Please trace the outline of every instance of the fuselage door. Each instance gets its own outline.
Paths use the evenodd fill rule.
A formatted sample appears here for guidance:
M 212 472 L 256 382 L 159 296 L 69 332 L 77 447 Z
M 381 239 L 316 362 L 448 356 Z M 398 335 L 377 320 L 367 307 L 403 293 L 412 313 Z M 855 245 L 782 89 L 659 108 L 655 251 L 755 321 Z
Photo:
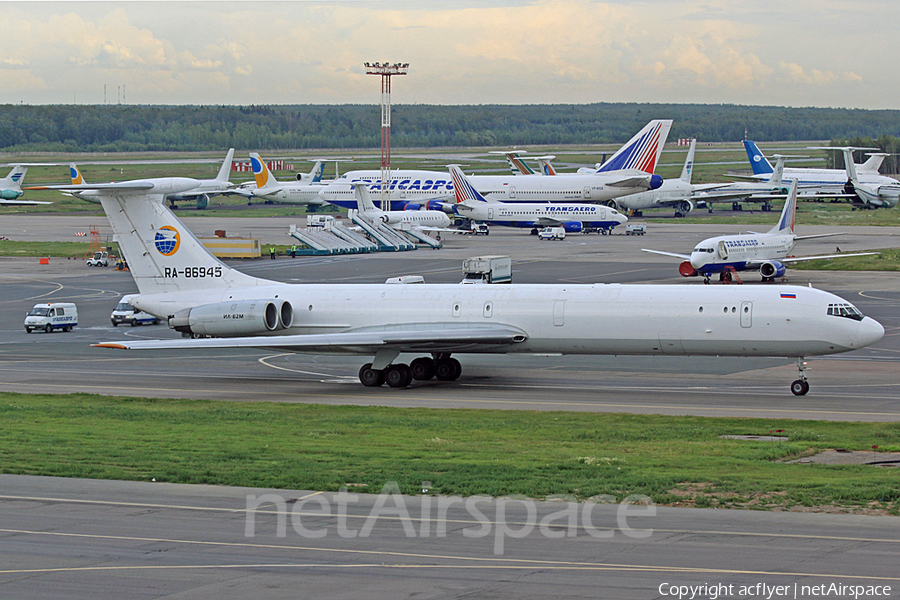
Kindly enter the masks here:
M 494 218 L 494 209 L 492 208 L 488 208 L 488 218 L 489 220 L 493 220 Z
M 718 253 L 721 259 L 726 261 L 728 258 L 728 252 L 725 240 L 721 240 L 718 244 Z
M 515 186 L 509 186 L 508 191 L 509 194 L 509 198 L 515 198 L 516 196 L 516 190 Z
M 553 300 L 553 322 L 554 326 L 560 327 L 564 325 L 564 316 L 565 300 Z
M 752 325 L 752 302 L 746 301 L 741 303 L 740 311 L 741 325 L 744 328 L 750 328 Z
M 585 186 L 583 190 L 583 199 L 587 200 L 591 199 L 592 195 L 591 194 L 591 187 L 589 186 Z

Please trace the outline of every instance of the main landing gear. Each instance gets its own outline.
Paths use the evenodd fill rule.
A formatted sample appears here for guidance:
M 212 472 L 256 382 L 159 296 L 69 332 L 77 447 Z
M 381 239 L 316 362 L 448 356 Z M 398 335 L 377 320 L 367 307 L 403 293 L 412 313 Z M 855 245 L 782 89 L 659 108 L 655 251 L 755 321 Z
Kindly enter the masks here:
M 797 396 L 802 396 L 807 394 L 810 388 L 810 386 L 806 376 L 806 367 L 807 363 L 805 362 L 803 357 L 798 357 L 796 363 L 800 374 L 800 378 L 791 383 L 791 392 Z
M 359 369 L 359 380 L 365 387 L 378 387 L 385 383 L 390 387 L 397 388 L 408 387 L 413 380 L 429 380 L 435 378 L 442 381 L 454 381 L 461 375 L 462 367 L 458 360 L 445 353 L 432 355 L 433 357 L 420 357 L 415 359 L 408 365 L 401 363 L 389 364 L 382 369 L 373 368 L 373 363 L 366 363 Z M 376 363 L 380 361 L 377 355 Z

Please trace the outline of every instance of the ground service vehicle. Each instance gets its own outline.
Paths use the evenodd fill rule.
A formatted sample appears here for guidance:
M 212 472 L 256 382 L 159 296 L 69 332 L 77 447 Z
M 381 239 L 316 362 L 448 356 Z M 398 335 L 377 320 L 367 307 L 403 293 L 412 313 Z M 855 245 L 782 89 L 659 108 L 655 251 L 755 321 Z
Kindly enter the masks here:
M 511 258 L 508 256 L 486 256 L 468 258 L 463 261 L 462 269 L 464 277 L 461 283 L 465 284 L 500 283 L 511 283 Z
M 626 225 L 625 234 L 631 236 L 629 235 L 641 236 L 646 233 L 646 224 L 635 223 Z
M 86 262 L 87 266 L 98 266 L 107 267 L 109 263 L 108 262 L 108 258 L 109 256 L 107 251 L 96 251 L 92 257 L 87 259 Z
M 71 331 L 73 327 L 78 325 L 77 309 L 75 303 L 41 303 L 36 305 L 27 314 L 24 323 L 24 327 L 27 333 L 37 330 L 42 330 L 49 333 L 56 329 L 64 331 Z
M 129 297 L 127 296 L 120 301 L 112 312 L 110 318 L 113 326 L 117 326 L 120 324 L 127 324 L 132 326 L 145 325 L 156 325 L 158 321 L 157 317 L 133 307 L 128 301 Z
M 565 239 L 566 235 L 565 228 L 563 227 L 546 227 L 538 233 L 538 240 L 561 240 Z

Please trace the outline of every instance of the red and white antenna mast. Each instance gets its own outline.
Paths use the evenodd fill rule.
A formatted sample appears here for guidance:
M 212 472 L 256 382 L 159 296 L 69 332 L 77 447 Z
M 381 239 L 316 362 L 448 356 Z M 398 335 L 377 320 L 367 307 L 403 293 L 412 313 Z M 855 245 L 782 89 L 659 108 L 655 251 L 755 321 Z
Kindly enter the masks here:
M 381 75 L 381 168 L 382 174 L 381 197 L 381 210 L 390 210 L 390 185 L 391 177 L 390 173 L 391 157 L 391 124 L 390 120 L 391 108 L 390 98 L 391 86 L 391 77 L 395 75 L 407 75 L 409 63 L 382 63 L 378 62 L 372 63 L 364 63 L 366 74 Z

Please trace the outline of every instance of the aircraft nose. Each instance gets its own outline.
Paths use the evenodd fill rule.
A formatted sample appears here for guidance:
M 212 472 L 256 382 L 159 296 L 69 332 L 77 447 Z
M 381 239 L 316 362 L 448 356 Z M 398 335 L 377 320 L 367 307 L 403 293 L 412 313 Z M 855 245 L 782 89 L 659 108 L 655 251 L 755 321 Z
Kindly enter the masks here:
M 884 335 L 884 328 L 879 322 L 869 317 L 865 317 L 859 324 L 857 331 L 857 346 L 861 348 L 875 343 L 882 339 Z
M 691 264 L 696 270 L 705 265 L 705 255 L 701 253 L 692 253 L 690 260 Z

